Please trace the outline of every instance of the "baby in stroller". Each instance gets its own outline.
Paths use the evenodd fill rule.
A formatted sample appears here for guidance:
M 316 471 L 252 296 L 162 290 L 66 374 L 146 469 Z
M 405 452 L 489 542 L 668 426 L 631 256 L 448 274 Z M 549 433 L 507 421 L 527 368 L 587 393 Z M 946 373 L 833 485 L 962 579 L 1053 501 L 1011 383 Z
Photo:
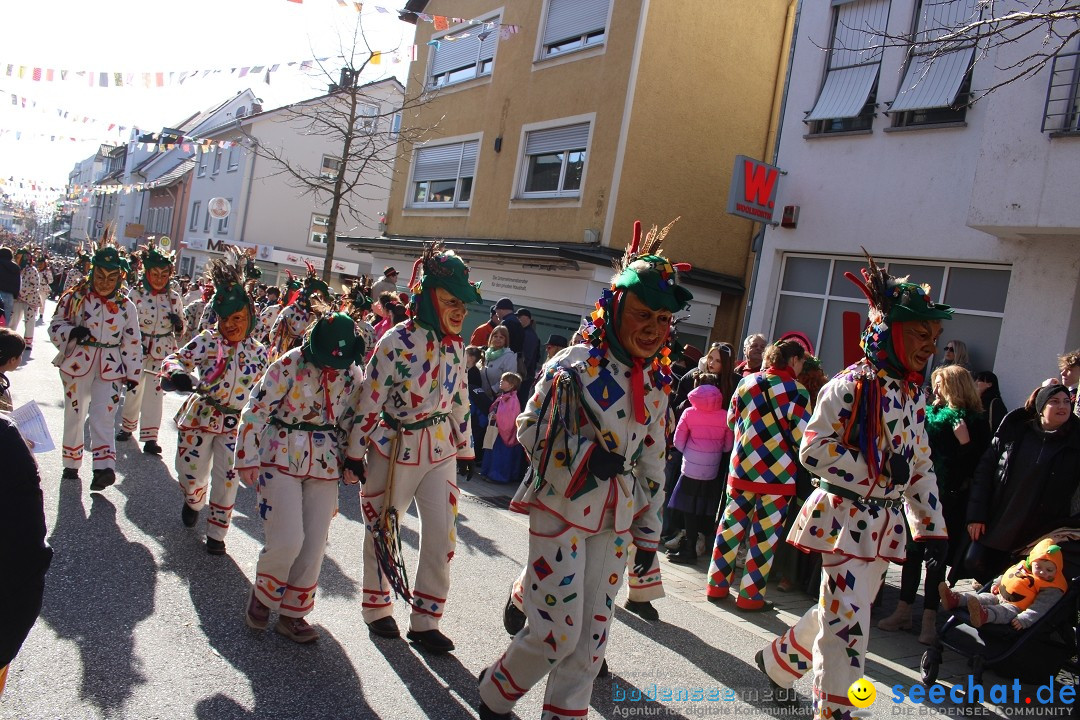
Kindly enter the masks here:
M 989 585 L 989 591 L 976 593 L 954 592 L 945 581 L 938 588 L 943 606 L 950 611 L 966 603 L 972 627 L 978 628 L 987 623 L 998 624 L 1009 624 L 1016 630 L 1026 629 L 1058 602 L 1065 593 L 1067 586 L 1061 549 L 1052 538 L 1043 538 L 1033 549 L 1026 559 L 1013 566 Z

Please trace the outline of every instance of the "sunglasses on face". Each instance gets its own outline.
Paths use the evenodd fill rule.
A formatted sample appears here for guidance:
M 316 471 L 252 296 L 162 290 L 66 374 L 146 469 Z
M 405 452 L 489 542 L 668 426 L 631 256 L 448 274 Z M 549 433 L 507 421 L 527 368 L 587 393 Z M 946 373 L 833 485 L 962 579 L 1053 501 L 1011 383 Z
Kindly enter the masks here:
M 947 352 L 954 352 L 955 350 L 956 349 L 952 346 L 947 346 L 943 349 Z

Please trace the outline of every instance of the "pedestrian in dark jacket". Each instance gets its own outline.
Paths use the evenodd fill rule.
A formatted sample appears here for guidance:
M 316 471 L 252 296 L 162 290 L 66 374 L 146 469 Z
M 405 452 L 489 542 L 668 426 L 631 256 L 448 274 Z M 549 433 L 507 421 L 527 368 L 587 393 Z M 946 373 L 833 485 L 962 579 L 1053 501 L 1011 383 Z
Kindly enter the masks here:
M 1080 419 L 1072 414 L 1068 388 L 1055 384 L 1038 389 L 1025 406 L 1006 415 L 976 470 L 967 510 L 967 530 L 972 540 L 965 559 L 967 568 L 974 578 L 984 584 L 1001 572 L 1009 563 L 1011 557 L 1027 546 L 1061 528 L 1080 528 Z
M 521 352 L 524 338 L 524 330 L 518 318 L 514 313 L 515 308 L 513 302 L 508 298 L 501 298 L 495 305 L 496 314 L 499 319 L 501 325 L 507 328 L 510 334 L 510 338 L 509 349 L 515 353 Z
M 15 424 L 8 418 L 0 416 L 0 457 L 4 458 L 5 470 L 0 476 L 0 486 L 5 500 L 0 505 L 0 564 L 4 569 L 7 586 L 4 593 L 0 594 L 0 616 L 5 620 L 0 625 L 0 694 L 3 689 L 9 665 L 18 652 L 40 613 L 44 589 L 44 578 L 52 557 L 52 551 L 45 541 L 46 531 L 42 492 L 36 462 Z
M 14 301 L 21 289 L 21 269 L 13 260 L 13 254 L 10 248 L 0 247 L 0 301 L 3 305 L 3 311 L 5 322 L 9 321 L 14 305 Z

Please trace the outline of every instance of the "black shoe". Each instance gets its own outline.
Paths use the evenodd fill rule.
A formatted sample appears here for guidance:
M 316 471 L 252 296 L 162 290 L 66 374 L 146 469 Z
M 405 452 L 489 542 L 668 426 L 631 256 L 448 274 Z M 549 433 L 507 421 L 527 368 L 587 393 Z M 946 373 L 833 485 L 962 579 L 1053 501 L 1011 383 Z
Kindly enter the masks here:
M 607 663 L 606 658 L 602 661 L 601 667 L 598 673 L 598 677 L 606 677 L 610 676 L 610 671 Z
M 181 517 L 183 524 L 187 527 L 193 527 L 199 519 L 199 511 L 192 508 L 185 502 L 182 509 Z
M 76 468 L 64 468 L 62 474 L 62 480 L 79 480 L 79 470 Z
M 659 620 L 658 612 L 649 601 L 637 601 L 627 600 L 624 605 L 625 609 L 648 621 L 654 622 Z
M 678 552 L 669 554 L 666 559 L 673 564 L 684 565 L 695 565 L 698 560 L 698 555 L 692 549 L 684 545 Z
M 133 436 L 131 432 L 121 430 L 121 431 L 116 433 L 115 438 L 118 441 L 124 441 L 131 440 Z
M 511 598 L 509 598 L 505 606 L 503 616 L 503 625 L 508 634 L 512 636 L 516 636 L 526 624 L 527 618 L 525 614 L 515 606 Z
M 406 635 L 407 639 L 411 640 L 430 652 L 438 654 L 447 653 L 455 650 L 455 645 L 449 638 L 436 629 L 421 631 L 410 630 Z
M 393 617 L 387 616 L 366 624 L 370 633 L 379 637 L 395 639 L 400 637 L 400 631 Z
M 211 555 L 221 556 L 226 554 L 226 547 L 224 541 L 214 539 L 207 537 L 206 540 L 206 552 Z
M 497 713 L 486 706 L 486 704 L 481 700 L 478 710 L 478 715 L 481 720 L 510 720 L 512 717 L 512 713 Z
M 780 685 L 773 680 L 766 670 L 764 662 L 764 650 L 759 650 L 755 655 L 754 659 L 757 667 L 766 678 L 773 692 L 773 698 L 776 703 L 782 706 L 798 707 L 800 705 L 797 692 L 792 688 L 786 688 Z
M 147 454 L 162 455 L 162 448 L 155 440 L 150 440 L 145 443 L 143 447 L 143 452 Z
M 115 471 L 112 469 L 100 469 L 93 471 L 92 481 L 90 487 L 90 491 L 99 492 L 115 483 Z

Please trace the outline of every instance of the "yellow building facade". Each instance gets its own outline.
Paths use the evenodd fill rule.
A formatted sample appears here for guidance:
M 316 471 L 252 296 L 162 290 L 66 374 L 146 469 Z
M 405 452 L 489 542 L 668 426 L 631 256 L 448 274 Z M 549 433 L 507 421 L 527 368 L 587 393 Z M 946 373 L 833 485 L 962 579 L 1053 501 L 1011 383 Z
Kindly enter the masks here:
M 689 6 L 672 0 L 533 0 L 500 5 L 484 0 L 413 2 L 407 8 L 416 12 L 418 56 L 411 68 L 406 96 L 430 93 L 419 111 L 405 114 L 403 126 L 426 129 L 425 142 L 403 149 L 392 182 L 384 238 L 341 238 L 373 256 L 375 270 L 389 264 L 401 270 L 403 283 L 423 241 L 438 238 L 467 258 L 488 305 L 505 296 L 533 311 L 539 332 L 572 332 L 611 278 L 611 259 L 622 254 L 637 219 L 647 228 L 680 217 L 665 246 L 672 258 L 694 264 L 685 281 L 696 297 L 688 317 L 680 322 L 680 335 L 699 346 L 710 340 L 738 341 L 751 260 L 751 240 L 758 226 L 724 211 L 734 159 L 737 154 L 771 160 L 796 0 L 730 0 Z M 487 307 L 477 307 L 467 330 L 486 319 Z M 445 27 L 426 16 L 450 16 Z

